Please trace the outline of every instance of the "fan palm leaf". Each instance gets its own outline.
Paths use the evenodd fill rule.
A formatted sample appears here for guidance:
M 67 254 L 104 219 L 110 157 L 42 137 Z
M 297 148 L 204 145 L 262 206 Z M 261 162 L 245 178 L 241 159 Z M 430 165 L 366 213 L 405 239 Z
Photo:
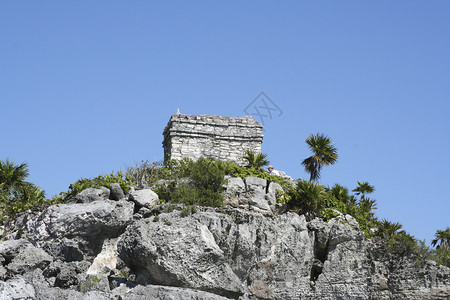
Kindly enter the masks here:
M 310 182 L 317 181 L 320 179 L 321 171 L 321 167 L 333 164 L 337 161 L 338 156 L 337 152 L 337 148 L 333 145 L 330 138 L 322 134 L 311 134 L 305 141 L 310 149 L 313 153 L 313 155 L 303 160 L 302 164 L 304 167 L 306 172 L 310 173 Z
M 371 193 L 373 193 L 375 190 L 374 186 L 371 185 L 367 182 L 362 182 L 358 181 L 358 187 L 352 190 L 357 195 L 361 195 L 361 200 L 365 199 L 365 195 Z
M 25 180 L 29 175 L 29 171 L 27 163 L 18 164 L 13 161 L 7 159 L 4 161 L 0 161 L 0 188 L 3 192 L 8 193 L 13 189 L 19 188 L 25 184 Z
M 253 167 L 257 169 L 258 169 L 267 165 L 269 165 L 269 161 L 267 159 L 267 154 L 254 152 L 250 150 L 246 150 L 246 152 L 243 158 L 247 163 L 248 168 L 249 167 Z
M 437 249 L 443 248 L 441 249 L 450 249 L 450 227 L 449 227 L 445 230 L 437 230 L 435 234 L 435 239 L 433 239 L 431 243 L 434 248 L 436 246 Z

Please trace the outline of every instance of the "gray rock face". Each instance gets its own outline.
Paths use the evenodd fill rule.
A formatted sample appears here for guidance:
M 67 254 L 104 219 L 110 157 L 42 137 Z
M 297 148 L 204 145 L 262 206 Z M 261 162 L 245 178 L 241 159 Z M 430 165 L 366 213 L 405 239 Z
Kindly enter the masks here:
M 108 199 L 109 195 L 109 194 L 106 189 L 99 189 L 89 188 L 84 190 L 75 196 L 75 199 L 77 203 L 89 203 L 91 202 L 104 200 Z
M 450 299 L 450 270 L 431 261 L 417 264 L 414 258 L 396 256 L 385 251 L 382 246 L 366 239 L 353 218 L 348 215 L 340 215 L 327 223 L 317 218 L 308 223 L 305 217 L 293 213 L 273 214 L 273 207 L 279 185 L 248 177 L 245 182 L 238 179 L 228 180 L 225 196 L 236 196 L 237 207 L 208 208 L 197 207 L 186 216 L 182 206 L 158 205 L 153 207 L 138 199 L 140 194 L 129 201 L 100 200 L 92 202 L 49 206 L 43 212 L 21 216 L 17 222 L 23 230 L 23 239 L 0 242 L 0 299 L 237 299 L 241 300 L 276 299 Z M 272 212 L 267 213 L 267 207 L 260 204 L 264 200 Z M 246 209 L 238 208 L 245 203 Z
M 255 177 L 246 177 L 244 182 L 241 178 L 227 177 L 227 182 L 225 185 L 225 203 L 233 207 L 238 208 L 245 209 L 261 213 L 265 215 L 280 214 L 285 212 L 285 205 L 277 203 L 277 191 L 283 192 L 281 185 L 275 182 L 271 182 L 261 178 Z
M 157 204 L 158 204 L 159 197 L 158 196 L 153 190 L 149 189 L 144 189 L 140 190 L 137 190 L 133 192 L 129 195 L 129 200 L 135 203 L 136 206 L 140 208 L 141 207 L 150 208 Z
M 110 187 L 110 199 L 115 200 L 120 200 L 124 198 L 125 198 L 125 196 L 124 192 L 121 187 L 119 183 L 112 183 Z
M 32 270 L 36 268 L 43 269 L 51 262 L 53 261 L 53 257 L 48 254 L 43 250 L 39 248 L 37 248 L 30 244 L 28 244 L 20 249 L 18 253 L 11 261 L 7 266 L 7 269 L 11 272 L 15 274 L 22 274 L 29 270 Z
M 163 286 L 147 285 L 149 286 L 138 286 L 125 295 L 124 300 L 138 300 L 159 299 L 182 300 L 229 300 L 230 298 L 223 297 L 216 294 L 206 292 L 202 291 L 182 288 Z
M 182 218 L 173 218 L 169 216 L 160 222 L 148 222 L 141 220 L 130 226 L 119 243 L 118 248 L 120 258 L 134 269 L 137 275 L 137 283 L 144 284 L 161 284 L 182 287 L 187 286 L 197 289 L 205 289 L 213 291 L 218 294 L 228 295 L 241 294 L 243 288 L 240 280 L 224 260 L 224 253 L 216 243 L 212 234 L 206 226 L 195 222 L 187 222 Z M 163 262 L 162 257 L 169 256 L 173 259 Z M 204 262 L 216 262 L 205 267 Z M 162 235 L 168 239 L 157 238 Z M 190 247 L 187 252 L 185 247 Z
M 25 281 L 23 278 L 14 278 L 2 283 L 0 280 L 0 299 L 35 299 L 35 290 L 33 286 Z
M 132 219 L 134 206 L 131 202 L 125 201 L 113 201 L 105 200 L 103 201 L 97 201 L 85 204 L 60 204 L 51 206 L 37 218 L 27 223 L 28 231 L 32 237 L 36 237 L 36 240 L 71 236 L 86 237 L 98 236 L 109 237 L 117 235 L 126 227 L 127 223 Z
M 267 180 L 261 178 L 255 177 L 245 177 L 245 184 L 246 190 L 248 194 L 248 202 L 251 207 L 256 208 L 263 211 L 270 212 L 269 204 L 265 196 L 266 196 Z
M 86 257 L 93 256 L 100 252 L 104 239 L 109 238 L 118 237 L 124 230 L 133 217 L 134 203 L 126 201 L 118 201 L 104 200 L 83 204 L 79 203 L 73 204 L 64 204 L 51 206 L 39 216 L 27 222 L 27 227 L 26 234 L 27 238 L 54 256 L 70 261 L 73 260 L 80 260 Z
M 12 240 L 0 242 L 0 260 L 3 266 L 3 272 L 2 277 L 4 277 L 7 273 L 16 275 L 19 274 L 23 274 L 28 271 L 35 269 L 43 269 L 53 261 L 53 258 L 43 250 L 34 246 L 26 240 L 22 239 L 20 240 Z
M 371 242 L 365 239 L 356 222 L 351 216 L 340 216 L 326 223 L 318 219 L 308 223 L 303 216 L 287 213 L 272 219 L 259 214 L 237 210 L 232 210 L 225 214 L 212 211 L 197 212 L 189 218 L 182 218 L 178 212 L 160 214 L 158 223 L 153 218 L 139 221 L 130 226 L 118 246 L 119 257 L 136 273 L 139 284 L 161 284 L 181 287 L 188 286 L 192 288 L 208 291 L 225 297 L 246 299 L 253 296 L 262 299 L 375 299 L 382 297 L 389 299 L 395 298 L 400 288 L 393 289 L 386 280 L 385 290 L 380 291 L 380 281 L 371 282 L 366 278 L 388 278 L 389 274 L 382 276 L 372 267 L 376 262 L 370 260 L 370 252 Z M 438 293 L 449 296 L 450 269 L 445 268 L 445 274 L 433 288 L 423 283 L 417 274 L 408 274 L 415 280 L 403 278 L 408 290 L 402 293 L 410 299 L 440 299 Z

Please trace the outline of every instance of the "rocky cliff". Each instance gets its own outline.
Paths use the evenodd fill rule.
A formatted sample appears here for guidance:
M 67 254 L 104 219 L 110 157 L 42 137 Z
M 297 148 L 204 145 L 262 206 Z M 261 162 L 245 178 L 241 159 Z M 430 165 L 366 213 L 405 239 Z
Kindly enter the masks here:
M 433 261 L 419 262 L 410 257 L 396 257 L 384 251 L 382 247 L 366 239 L 352 216 L 340 215 L 327 223 L 318 218 L 308 222 L 304 216 L 284 211 L 274 198 L 277 186 L 259 178 L 229 179 L 226 193 L 227 206 L 221 208 L 189 207 L 166 204 L 158 205 L 158 196 L 150 189 L 132 191 L 126 196 L 116 184 L 109 189 L 88 189 L 77 195 L 71 204 L 52 205 L 39 212 L 30 212 L 20 215 L 15 222 L 4 228 L 6 239 L 0 243 L 0 299 L 243 299 L 450 299 L 450 269 L 436 265 Z

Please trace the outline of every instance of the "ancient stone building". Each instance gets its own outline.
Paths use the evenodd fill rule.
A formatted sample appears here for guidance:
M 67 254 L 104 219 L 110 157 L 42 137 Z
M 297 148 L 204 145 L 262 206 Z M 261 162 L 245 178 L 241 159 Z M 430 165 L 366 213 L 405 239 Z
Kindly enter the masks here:
M 240 117 L 231 117 L 212 115 L 186 115 L 177 113 L 172 115 L 168 123 L 163 132 L 164 138 L 163 144 L 165 156 L 165 160 L 174 159 L 190 158 L 195 160 L 201 157 L 207 157 L 222 160 L 228 160 L 243 165 L 242 157 L 247 149 L 256 152 L 261 152 L 261 146 L 263 138 L 262 132 L 263 126 L 250 116 Z

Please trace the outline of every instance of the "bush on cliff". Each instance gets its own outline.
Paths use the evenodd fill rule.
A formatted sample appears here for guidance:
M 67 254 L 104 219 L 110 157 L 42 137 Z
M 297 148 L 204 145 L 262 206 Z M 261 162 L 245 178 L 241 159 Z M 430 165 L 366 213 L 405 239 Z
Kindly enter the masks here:
M 259 168 L 255 166 L 240 166 L 232 162 L 226 161 L 221 161 L 208 158 L 200 158 L 196 162 L 186 158 L 181 160 L 171 160 L 163 162 L 153 162 L 143 161 L 135 166 L 127 168 L 126 175 L 139 186 L 155 185 L 160 180 L 171 180 L 179 182 L 176 184 L 158 185 L 157 192 L 161 199 L 167 202 L 174 202 L 192 204 L 193 202 L 206 206 L 216 206 L 221 205 L 223 201 L 222 190 L 225 181 L 223 177 L 227 175 L 244 179 L 249 176 L 262 178 L 280 183 L 285 190 L 292 188 L 292 183 L 281 177 L 270 175 Z M 190 184 L 180 182 L 184 178 L 191 178 Z M 207 201 L 206 197 L 213 197 L 212 201 Z M 193 196 L 196 200 L 189 200 Z
M 0 209 L 2 222 L 9 217 L 13 217 L 18 213 L 45 204 L 45 191 L 39 187 L 27 181 L 26 180 L 29 175 L 28 165 L 26 163 L 18 164 L 15 162 L 8 159 L 0 162 Z
M 215 206 L 222 206 L 224 199 L 222 193 L 225 181 L 224 177 L 226 173 L 226 163 L 221 162 L 211 159 L 205 158 L 201 158 L 196 161 L 188 160 L 184 160 L 180 162 L 170 161 L 165 164 L 163 168 L 162 167 L 158 174 L 166 176 L 170 174 L 173 178 L 163 178 L 173 180 L 168 184 L 157 185 L 156 191 L 162 201 L 170 203 L 182 203 L 190 205 Z
M 80 179 L 74 183 L 69 186 L 69 190 L 66 192 L 61 192 L 59 196 L 54 197 L 52 200 L 55 203 L 64 203 L 70 196 L 74 196 L 84 190 L 88 188 L 96 188 L 98 189 L 102 187 L 109 188 L 112 183 L 119 183 L 123 191 L 127 193 L 130 187 L 136 184 L 132 181 L 130 177 L 123 172 L 119 171 L 120 172 L 111 172 L 110 174 L 100 175 L 94 178 L 84 178 Z
M 371 228 L 376 226 L 376 221 L 373 210 L 376 209 L 375 200 L 367 198 L 358 200 L 354 195 L 348 195 L 348 189 L 338 184 L 336 184 L 331 188 L 312 182 L 299 179 L 296 182 L 296 187 L 289 189 L 285 192 L 288 206 L 292 210 L 305 215 L 309 220 L 318 217 L 322 218 L 327 221 L 335 217 L 340 213 L 344 214 L 348 214 L 354 217 L 359 224 L 361 230 L 365 233 L 366 237 L 371 237 Z

